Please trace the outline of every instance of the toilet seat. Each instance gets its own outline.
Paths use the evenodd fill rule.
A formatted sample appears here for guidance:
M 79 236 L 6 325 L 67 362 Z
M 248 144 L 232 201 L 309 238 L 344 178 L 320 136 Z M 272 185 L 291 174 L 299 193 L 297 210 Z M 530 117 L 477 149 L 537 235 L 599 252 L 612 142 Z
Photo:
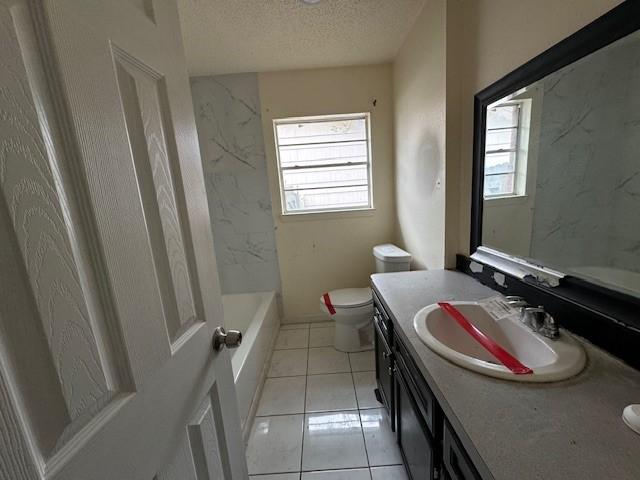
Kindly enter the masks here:
M 321 303 L 330 310 L 330 305 L 336 310 L 364 307 L 372 304 L 373 302 L 372 292 L 370 287 L 365 287 L 363 288 L 354 288 L 338 289 L 327 292 L 328 297 L 329 305 L 325 296 L 321 297 Z

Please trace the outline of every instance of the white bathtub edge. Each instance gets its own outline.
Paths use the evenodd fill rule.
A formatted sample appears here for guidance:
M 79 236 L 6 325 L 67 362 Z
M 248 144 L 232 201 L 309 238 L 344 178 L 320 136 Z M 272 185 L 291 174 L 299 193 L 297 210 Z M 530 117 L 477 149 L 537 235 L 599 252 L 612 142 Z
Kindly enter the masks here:
M 231 359 L 239 413 L 243 436 L 245 440 L 251 429 L 259 397 L 267 374 L 266 367 L 269 363 L 275 344 L 280 325 L 280 317 L 274 292 L 257 292 L 245 294 L 234 294 L 228 295 L 242 302 L 257 303 L 256 309 L 230 308 L 234 304 L 229 301 L 225 315 L 225 326 L 230 329 L 243 329 L 243 341 L 239 348 L 234 352 Z
M 251 403 L 243 428 L 243 439 L 246 447 L 248 442 L 255 418 L 255 417 L 266 379 L 271 360 L 275 347 L 280 326 L 280 323 L 277 329 L 271 340 L 266 361 L 260 375 L 259 381 L 253 397 Z

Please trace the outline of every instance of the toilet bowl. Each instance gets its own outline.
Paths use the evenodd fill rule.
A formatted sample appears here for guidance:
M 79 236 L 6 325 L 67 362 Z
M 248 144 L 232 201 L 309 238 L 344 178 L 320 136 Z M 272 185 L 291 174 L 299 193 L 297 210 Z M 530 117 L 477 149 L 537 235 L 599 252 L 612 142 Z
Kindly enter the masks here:
M 329 291 L 320 297 L 320 309 L 335 322 L 335 330 L 334 347 L 338 350 L 346 352 L 354 352 L 373 349 L 373 304 L 372 291 L 368 286 L 364 288 L 348 288 Z M 375 259 L 375 273 L 405 272 L 410 270 L 411 255 L 407 252 L 392 244 L 383 244 L 374 246 L 372 252 Z
M 324 294 L 320 299 L 321 310 L 329 316 L 335 323 L 335 336 L 334 345 L 337 350 L 345 352 L 357 352 L 372 349 L 372 332 L 373 304 L 372 293 L 369 287 L 363 288 L 350 288 L 333 290 Z

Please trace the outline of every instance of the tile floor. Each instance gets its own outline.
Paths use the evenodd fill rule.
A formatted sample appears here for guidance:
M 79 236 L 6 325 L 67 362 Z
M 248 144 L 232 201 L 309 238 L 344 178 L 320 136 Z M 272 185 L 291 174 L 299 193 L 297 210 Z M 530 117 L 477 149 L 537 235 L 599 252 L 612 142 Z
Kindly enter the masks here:
M 348 354 L 333 349 L 333 326 L 328 323 L 283 326 L 280 330 L 247 448 L 247 458 L 251 480 L 406 480 L 406 476 L 394 435 L 390 430 L 386 414 L 374 396 L 375 379 L 373 351 Z

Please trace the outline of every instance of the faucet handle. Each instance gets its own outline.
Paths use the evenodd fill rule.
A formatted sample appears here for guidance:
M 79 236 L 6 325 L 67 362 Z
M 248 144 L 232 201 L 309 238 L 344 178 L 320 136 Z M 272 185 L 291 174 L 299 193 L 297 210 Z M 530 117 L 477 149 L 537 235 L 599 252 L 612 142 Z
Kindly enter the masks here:
M 527 302 L 523 297 L 517 296 L 506 296 L 507 303 L 511 306 L 517 308 L 524 308 L 529 306 Z
M 525 301 L 524 297 L 515 295 L 508 295 L 505 297 L 508 302 L 515 301 Z
M 534 313 L 547 314 L 547 313 L 543 306 L 533 307 L 530 306 L 525 308 L 525 312 L 530 313 Z

